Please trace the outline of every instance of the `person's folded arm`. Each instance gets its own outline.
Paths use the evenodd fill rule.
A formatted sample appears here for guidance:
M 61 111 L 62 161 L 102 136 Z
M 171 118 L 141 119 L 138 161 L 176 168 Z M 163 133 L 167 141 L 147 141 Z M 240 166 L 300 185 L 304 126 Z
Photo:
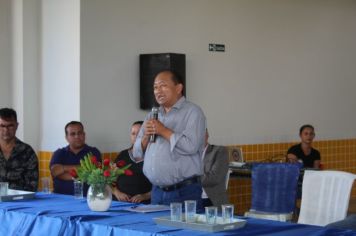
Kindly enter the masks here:
M 73 169 L 75 169 L 79 166 L 77 165 L 69 165 L 57 164 L 53 164 L 50 169 L 52 177 L 54 178 L 58 178 L 62 180 L 72 180 L 72 176 L 70 175 L 70 171 Z

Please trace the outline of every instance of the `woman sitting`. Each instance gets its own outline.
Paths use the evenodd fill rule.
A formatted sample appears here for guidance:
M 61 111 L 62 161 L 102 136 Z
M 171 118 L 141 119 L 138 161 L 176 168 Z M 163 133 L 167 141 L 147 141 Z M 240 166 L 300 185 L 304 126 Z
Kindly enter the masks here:
M 143 158 L 139 158 L 133 157 L 132 150 L 134 142 L 143 122 L 141 121 L 137 121 L 132 124 L 131 129 L 130 136 L 131 148 L 121 151 L 115 161 L 118 166 L 123 166 L 128 164 L 132 164 L 129 168 L 133 173 L 133 175 L 123 175 L 119 176 L 116 182 L 116 185 L 113 189 L 113 193 L 117 200 L 122 201 L 137 203 L 150 203 L 151 190 L 152 186 L 149 181 L 143 173 Z
M 295 163 L 299 162 L 302 163 L 304 168 L 312 168 L 319 169 L 320 163 L 320 155 L 319 151 L 313 148 L 312 145 L 313 140 L 315 136 L 314 128 L 312 125 L 306 124 L 308 125 L 303 125 L 300 129 L 299 135 L 301 139 L 301 143 L 290 147 L 287 153 L 287 160 L 290 162 Z

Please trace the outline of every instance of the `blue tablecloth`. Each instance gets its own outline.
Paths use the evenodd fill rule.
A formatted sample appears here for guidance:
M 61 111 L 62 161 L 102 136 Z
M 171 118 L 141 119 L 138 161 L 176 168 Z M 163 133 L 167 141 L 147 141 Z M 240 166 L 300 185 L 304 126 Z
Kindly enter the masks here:
M 93 212 L 89 210 L 85 199 L 79 200 L 75 199 L 71 196 L 55 194 L 46 194 L 37 193 L 34 199 L 9 202 L 0 202 L 0 235 L 34 235 L 38 236 L 67 235 L 98 235 L 102 236 L 125 235 L 145 236 L 148 235 L 177 235 L 181 236 L 192 235 L 194 236 L 209 235 L 213 234 L 205 232 L 179 229 L 155 224 L 152 218 L 169 214 L 169 212 L 141 213 L 128 212 L 122 209 L 135 204 L 113 201 L 110 211 L 104 212 Z M 216 233 L 212 235 L 216 235 L 305 235 L 356 235 L 356 232 L 349 230 L 338 230 L 321 227 L 253 219 L 247 219 L 247 223 L 244 228 Z

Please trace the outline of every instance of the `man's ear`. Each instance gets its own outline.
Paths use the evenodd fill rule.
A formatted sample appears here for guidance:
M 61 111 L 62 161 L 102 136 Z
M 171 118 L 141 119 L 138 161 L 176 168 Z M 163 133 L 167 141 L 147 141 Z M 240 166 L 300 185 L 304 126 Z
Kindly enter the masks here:
M 176 90 L 177 94 L 182 94 L 183 88 L 183 84 L 179 83 L 178 85 L 177 83 Z

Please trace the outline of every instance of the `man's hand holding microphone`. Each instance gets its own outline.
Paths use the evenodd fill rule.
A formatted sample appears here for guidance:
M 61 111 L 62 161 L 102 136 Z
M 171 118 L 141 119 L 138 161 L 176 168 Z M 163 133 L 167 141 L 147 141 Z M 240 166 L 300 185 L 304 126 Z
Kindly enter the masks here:
M 158 108 L 153 106 L 151 114 L 151 119 L 147 120 L 144 125 L 144 136 L 145 136 L 142 140 L 142 147 L 146 148 L 149 142 L 152 143 L 156 142 L 157 136 L 161 136 L 169 141 L 170 137 L 173 133 L 173 131 L 167 128 L 159 121 L 158 116 Z

